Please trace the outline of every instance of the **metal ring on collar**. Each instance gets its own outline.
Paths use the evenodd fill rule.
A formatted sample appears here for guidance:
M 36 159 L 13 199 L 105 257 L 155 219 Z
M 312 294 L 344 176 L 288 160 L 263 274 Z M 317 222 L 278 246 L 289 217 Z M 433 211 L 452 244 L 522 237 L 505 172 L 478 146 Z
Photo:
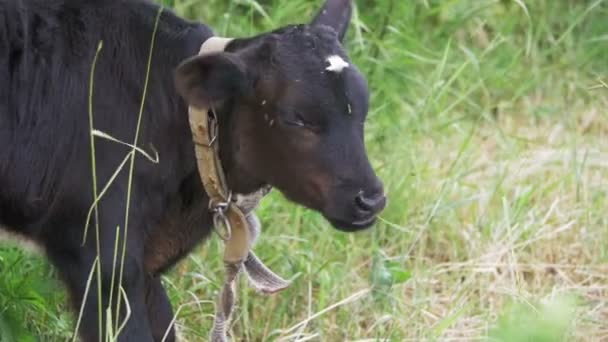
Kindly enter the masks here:
M 223 241 L 227 241 L 231 239 L 232 234 L 230 221 L 226 215 L 227 210 L 228 211 L 232 201 L 232 192 L 228 192 L 228 197 L 225 201 L 219 202 L 215 202 L 210 199 L 209 204 L 209 208 L 213 213 L 213 221 L 214 229 L 218 235 Z M 224 227 L 223 231 L 221 227 Z
M 228 218 L 225 214 L 225 210 L 219 208 L 214 212 L 213 218 L 214 230 L 223 241 L 229 241 L 232 236 L 232 228 L 230 222 Z
M 217 210 L 221 210 L 226 211 L 231 204 L 232 202 L 232 198 L 233 196 L 231 190 L 228 194 L 228 198 L 223 201 L 220 201 L 216 202 L 212 199 L 209 200 L 209 204 L 208 206 L 209 210 L 213 212 L 217 212 Z

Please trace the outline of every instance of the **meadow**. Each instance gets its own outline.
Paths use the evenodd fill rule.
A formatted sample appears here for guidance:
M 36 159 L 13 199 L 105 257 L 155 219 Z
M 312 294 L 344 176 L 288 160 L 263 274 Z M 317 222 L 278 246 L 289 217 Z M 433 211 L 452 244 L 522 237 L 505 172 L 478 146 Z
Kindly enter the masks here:
M 274 191 L 258 211 L 265 231 L 254 250 L 274 271 L 294 281 L 290 289 L 268 298 L 257 294 L 242 280 L 232 332 L 241 341 L 608 341 L 608 113 L 608 0 L 357 0 L 346 48 L 367 79 L 373 94 L 366 128 L 366 141 L 369 155 L 388 192 L 389 204 L 374 229 L 352 235 L 333 230 L 321 216 L 287 202 Z M 62 341 L 71 338 L 73 320 L 54 270 L 40 256 L 0 241 L 0 341 Z M 221 241 L 214 237 L 163 278 L 176 312 L 178 330 L 184 341 L 204 341 L 211 326 L 216 295 L 222 285 Z M 286 0 L 163 0 L 164 4 L 185 16 L 211 25 L 219 35 L 245 37 L 311 17 L 322 1 Z

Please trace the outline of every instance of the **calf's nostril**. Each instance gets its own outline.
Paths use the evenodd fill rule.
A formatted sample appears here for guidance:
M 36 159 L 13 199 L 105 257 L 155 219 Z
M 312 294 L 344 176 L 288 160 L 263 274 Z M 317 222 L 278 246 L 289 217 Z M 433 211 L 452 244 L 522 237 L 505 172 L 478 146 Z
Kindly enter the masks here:
M 382 194 L 378 194 L 374 196 L 367 197 L 363 192 L 360 192 L 355 199 L 355 202 L 359 208 L 365 211 L 372 212 L 380 211 L 383 207 L 385 202 L 385 196 Z
M 355 202 L 360 209 L 367 211 L 371 210 L 370 205 L 369 207 L 367 200 L 361 195 L 363 194 L 359 194 L 355 199 Z

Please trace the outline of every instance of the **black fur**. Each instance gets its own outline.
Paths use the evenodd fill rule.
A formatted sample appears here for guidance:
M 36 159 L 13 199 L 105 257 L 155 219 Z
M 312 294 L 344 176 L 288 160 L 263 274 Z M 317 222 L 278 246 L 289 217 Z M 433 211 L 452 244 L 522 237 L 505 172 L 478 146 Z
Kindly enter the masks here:
M 326 54 L 337 54 L 348 60 L 340 46 L 350 15 L 350 1 L 329 0 L 314 25 L 293 26 L 252 38 L 235 40 L 224 55 L 193 59 L 202 43 L 214 34 L 207 26 L 187 21 L 165 10 L 160 19 L 138 141 L 140 148 L 158 152 L 161 161 L 156 165 L 138 154 L 134 167 L 126 242 L 125 229 L 129 162 L 100 201 L 98 218 L 93 218 L 85 245 L 81 245 L 87 212 L 93 201 L 93 190 L 88 110 L 89 100 L 89 75 L 97 45 L 104 42 L 94 76 L 93 100 L 94 128 L 130 143 L 134 141 L 157 5 L 141 0 L 0 0 L 0 225 L 41 244 L 68 287 L 76 311 L 81 307 L 87 278 L 98 251 L 101 264 L 103 307 L 107 307 L 111 292 L 115 308 L 118 289 L 111 283 L 117 227 L 119 244 L 127 246 L 122 284 L 133 312 L 119 341 L 160 341 L 173 315 L 159 276 L 211 233 L 211 218 L 207 208 L 209 202 L 198 177 L 185 99 L 193 104 L 214 103 L 221 125 L 221 155 L 231 189 L 246 193 L 270 183 L 292 200 L 323 213 L 338 229 L 355 230 L 369 227 L 385 202 L 380 181 L 375 176 L 365 154 L 362 125 L 367 111 L 367 85 L 354 66 L 341 74 L 324 72 Z M 101 192 L 130 148 L 97 137 L 95 141 L 97 187 Z M 80 334 L 85 341 L 99 340 L 97 287 L 94 281 L 87 298 Z M 99 226 L 100 251 L 97 250 L 96 222 Z M 336 27 L 330 27 L 332 20 L 325 15 L 335 16 Z

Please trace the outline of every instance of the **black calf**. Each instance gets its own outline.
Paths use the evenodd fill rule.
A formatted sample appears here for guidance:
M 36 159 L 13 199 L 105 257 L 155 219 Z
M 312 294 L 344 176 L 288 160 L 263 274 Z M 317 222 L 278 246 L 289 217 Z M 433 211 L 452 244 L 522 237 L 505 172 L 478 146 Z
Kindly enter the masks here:
M 187 113 L 188 104 L 213 104 L 220 123 L 221 158 L 231 190 L 247 194 L 270 183 L 292 200 L 322 213 L 337 229 L 356 230 L 369 227 L 385 204 L 382 186 L 368 162 L 363 141 L 363 127 L 368 105 L 368 90 L 364 79 L 340 47 L 350 16 L 350 0 L 329 0 L 311 25 L 291 26 L 248 39 L 235 39 L 223 54 L 192 58 L 213 32 L 204 25 L 188 22 L 165 10 L 160 17 L 151 66 L 150 80 L 137 142 L 140 148 L 157 151 L 161 161 L 156 165 L 140 155 L 135 158 L 133 177 L 129 182 L 129 161 L 105 193 L 88 228 L 87 240 L 82 242 L 88 210 L 93 201 L 91 141 L 88 115 L 90 67 L 99 42 L 103 41 L 92 92 L 93 127 L 127 143 L 135 141 L 148 57 L 158 7 L 143 0 L 0 0 L 0 225 L 41 245 L 67 285 L 76 311 L 86 299 L 79 333 L 85 341 L 98 341 L 105 330 L 105 308 L 112 307 L 114 326 L 124 318 L 125 305 L 116 306 L 119 298 L 126 298 L 132 313 L 118 340 L 123 341 L 160 341 L 172 318 L 171 307 L 158 277 L 209 235 L 212 223 L 207 197 L 198 178 Z M 130 148 L 102 139 L 95 139 L 96 189 L 104 189 Z M 92 285 L 86 293 L 86 283 L 97 259 L 99 264 Z M 118 259 L 113 253 L 118 242 Z M 131 197 L 126 196 L 131 183 Z

